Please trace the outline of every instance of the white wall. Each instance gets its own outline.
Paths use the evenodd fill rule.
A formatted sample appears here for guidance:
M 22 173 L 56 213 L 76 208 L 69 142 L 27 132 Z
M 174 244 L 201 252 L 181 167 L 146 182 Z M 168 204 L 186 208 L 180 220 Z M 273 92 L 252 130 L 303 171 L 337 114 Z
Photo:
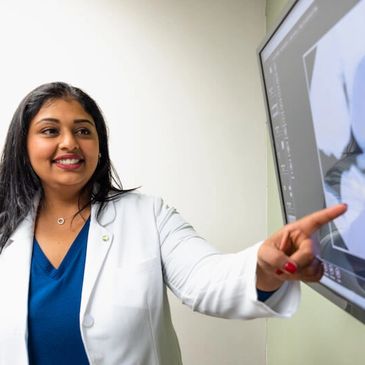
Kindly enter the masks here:
M 126 187 L 143 186 L 142 191 L 162 196 L 173 205 L 193 224 L 200 234 L 225 251 L 236 251 L 264 238 L 266 227 L 266 200 L 265 137 L 264 114 L 255 51 L 265 31 L 265 0 L 259 0 L 118 0 L 68 0 L 28 1 L 0 1 L 1 66 L 0 71 L 0 137 L 2 142 L 12 114 L 20 100 L 25 94 L 40 83 L 57 80 L 70 82 L 82 88 L 97 100 L 106 115 L 110 128 L 112 157 Z M 248 322 L 228 321 L 204 317 L 188 310 L 172 299 L 173 319 L 180 339 L 185 365 L 265 364 L 265 322 L 261 320 Z

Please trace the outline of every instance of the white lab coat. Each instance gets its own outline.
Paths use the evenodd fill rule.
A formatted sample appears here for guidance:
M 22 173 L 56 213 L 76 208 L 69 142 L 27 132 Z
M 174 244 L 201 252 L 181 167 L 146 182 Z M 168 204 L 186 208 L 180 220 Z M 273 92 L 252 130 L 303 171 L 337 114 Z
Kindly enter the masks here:
M 87 355 L 91 364 L 116 365 L 181 365 L 179 345 L 172 325 L 166 291 L 166 285 L 186 304 L 194 310 L 216 316 L 232 318 L 245 318 L 277 316 L 290 316 L 296 309 L 300 297 L 298 284 L 287 284 L 265 303 L 257 302 L 255 284 L 256 257 L 259 244 L 236 254 L 221 255 L 196 233 L 173 208 L 166 206 L 161 199 L 146 196 L 136 193 L 126 193 L 118 201 L 109 202 L 101 217 L 96 218 L 96 205 L 92 207 L 80 311 L 80 328 Z M 34 228 L 34 213 L 30 213 L 12 235 L 0 256 L 0 365 L 27 365 L 27 311 L 29 278 Z

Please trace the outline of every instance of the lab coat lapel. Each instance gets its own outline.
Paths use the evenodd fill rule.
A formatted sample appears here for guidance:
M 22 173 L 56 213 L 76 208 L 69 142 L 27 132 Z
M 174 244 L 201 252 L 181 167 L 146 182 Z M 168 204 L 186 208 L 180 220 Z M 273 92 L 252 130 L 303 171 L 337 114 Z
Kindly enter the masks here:
M 81 317 L 87 309 L 88 303 L 101 269 L 109 251 L 113 238 L 113 233 L 107 230 L 107 226 L 114 221 L 116 212 L 115 211 L 115 207 L 113 202 L 109 202 L 98 220 L 96 216 L 98 205 L 96 204 L 92 206 L 91 216 L 91 220 L 88 238 L 87 250 L 85 266 L 83 284 L 80 311 Z
M 24 345 L 26 345 L 27 331 L 28 295 L 30 268 L 34 231 L 34 216 L 31 212 L 19 225 L 10 237 L 0 256 L 0 290 L 3 294 L 1 301 L 1 325 L 4 330 L 16 332 L 24 336 Z

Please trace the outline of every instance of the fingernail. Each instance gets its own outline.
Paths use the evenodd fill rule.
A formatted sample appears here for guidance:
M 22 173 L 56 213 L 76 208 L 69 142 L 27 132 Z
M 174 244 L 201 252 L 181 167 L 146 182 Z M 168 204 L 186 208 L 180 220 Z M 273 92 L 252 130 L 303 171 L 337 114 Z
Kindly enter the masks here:
M 283 273 L 283 271 L 279 269 L 276 269 L 275 273 L 278 275 L 282 275 Z
M 297 266 L 293 263 L 291 262 L 287 262 L 284 266 L 284 270 L 285 270 L 290 273 L 294 274 L 297 270 Z

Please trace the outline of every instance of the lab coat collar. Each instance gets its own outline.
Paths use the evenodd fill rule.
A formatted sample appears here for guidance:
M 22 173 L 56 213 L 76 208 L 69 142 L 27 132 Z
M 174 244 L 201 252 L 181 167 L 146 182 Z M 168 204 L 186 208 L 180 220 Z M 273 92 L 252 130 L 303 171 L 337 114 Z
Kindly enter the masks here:
M 88 244 L 85 264 L 83 284 L 80 308 L 80 327 L 81 329 L 84 316 L 87 313 L 89 301 L 101 270 L 105 261 L 113 240 L 113 233 L 109 226 L 114 220 L 116 216 L 116 211 L 115 204 L 113 201 L 107 202 L 99 217 L 97 215 L 99 204 L 92 205 L 91 212 L 91 219 L 88 237 Z
M 97 215 L 100 205 L 100 203 L 93 204 L 91 210 L 91 215 L 94 220 L 100 225 L 104 227 L 108 225 L 113 222 L 116 216 L 116 210 L 114 201 L 108 201 L 110 202 L 106 202 L 104 207 L 102 211 L 101 212 L 99 218 Z

